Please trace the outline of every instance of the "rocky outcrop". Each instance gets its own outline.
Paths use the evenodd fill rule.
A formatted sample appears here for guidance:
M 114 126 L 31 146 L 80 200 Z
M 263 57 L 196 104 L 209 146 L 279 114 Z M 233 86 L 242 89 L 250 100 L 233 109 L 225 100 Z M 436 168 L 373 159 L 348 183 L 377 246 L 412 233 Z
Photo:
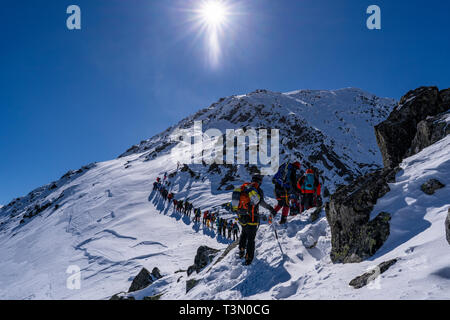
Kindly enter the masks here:
M 348 284 L 356 289 L 359 289 L 365 286 L 370 282 L 374 280 L 379 276 L 384 273 L 398 261 L 397 259 L 394 259 L 387 261 L 380 264 L 375 268 L 368 272 L 363 274 L 363 275 L 357 277 Z
M 450 246 L 450 208 L 448 209 L 448 213 L 445 223 L 446 235 L 447 241 L 449 244 Z
M 417 127 L 417 131 L 410 148 L 406 155 L 406 156 L 410 156 L 418 153 L 427 147 L 435 143 L 450 134 L 450 111 L 449 111 L 434 117 L 428 117 L 427 119 L 420 122 Z
M 141 290 L 147 287 L 153 283 L 155 281 L 161 278 L 162 278 L 159 269 L 155 267 L 152 271 L 152 273 L 149 272 L 146 268 L 142 268 L 138 275 L 135 277 L 128 291 L 128 293 L 129 293 Z
M 390 191 L 388 184 L 390 182 L 394 182 L 398 169 L 385 168 L 358 178 L 349 185 L 341 188 L 334 194 L 330 197 L 330 201 L 326 206 L 326 216 L 331 229 L 332 239 L 332 245 L 331 258 L 334 263 L 353 263 L 360 262 L 370 257 L 382 246 L 389 236 L 390 230 L 389 224 L 390 218 L 390 214 L 385 212 L 379 213 L 375 219 L 370 220 L 370 216 L 376 201 Z
M 400 163 L 404 158 L 412 154 L 410 149 L 414 139 L 421 142 L 421 147 L 426 146 L 425 139 L 416 137 L 419 123 L 425 120 L 430 116 L 436 116 L 448 110 L 450 106 L 450 89 L 441 91 L 436 87 L 422 87 L 415 90 L 408 92 L 400 101 L 399 105 L 390 115 L 386 120 L 375 127 L 376 138 L 382 155 L 385 167 L 394 167 Z
M 390 233 L 389 229 L 390 213 L 380 212 L 375 219 L 370 220 L 371 213 L 376 202 L 389 191 L 388 182 L 395 182 L 395 176 L 398 170 L 398 165 L 407 157 L 415 154 L 446 136 L 449 132 L 448 124 L 450 103 L 450 89 L 440 91 L 435 87 L 421 87 L 406 94 L 401 100 L 399 104 L 386 120 L 375 127 L 375 132 L 378 145 L 381 151 L 385 168 L 358 178 L 345 187 L 341 187 L 330 197 L 330 201 L 326 207 L 327 218 L 331 228 L 332 238 L 332 245 L 331 258 L 333 262 L 348 263 L 359 262 L 373 255 L 383 244 L 387 239 Z M 424 192 L 431 194 L 444 185 L 434 179 L 421 186 Z
M 209 264 L 210 264 L 220 251 L 206 246 L 202 246 L 198 248 L 197 253 L 194 260 L 194 265 L 190 266 L 187 271 L 188 276 L 192 274 L 194 271 L 198 273 Z
M 446 186 L 439 181 L 435 179 L 431 179 L 429 180 L 421 186 L 421 190 L 425 193 L 429 195 L 433 195 L 436 191 L 437 190 L 445 187 Z

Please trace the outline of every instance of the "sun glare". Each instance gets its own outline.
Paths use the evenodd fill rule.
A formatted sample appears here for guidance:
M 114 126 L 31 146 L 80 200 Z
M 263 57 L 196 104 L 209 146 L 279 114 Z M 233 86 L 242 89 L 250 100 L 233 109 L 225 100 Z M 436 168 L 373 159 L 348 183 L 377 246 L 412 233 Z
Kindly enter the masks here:
M 211 0 L 204 3 L 201 8 L 200 13 L 206 24 L 210 26 L 219 26 L 224 23 L 227 15 L 228 14 L 227 9 L 223 3 L 217 0 Z
M 207 51 L 207 56 L 210 66 L 214 67 L 218 67 L 223 53 L 222 46 L 227 38 L 230 39 L 231 35 L 230 35 L 236 22 L 234 18 L 238 13 L 235 0 L 194 0 L 190 3 L 195 3 L 195 8 L 192 8 L 191 12 L 193 13 L 192 19 L 194 27 L 197 30 L 198 34 L 204 36 L 205 42 L 205 47 Z

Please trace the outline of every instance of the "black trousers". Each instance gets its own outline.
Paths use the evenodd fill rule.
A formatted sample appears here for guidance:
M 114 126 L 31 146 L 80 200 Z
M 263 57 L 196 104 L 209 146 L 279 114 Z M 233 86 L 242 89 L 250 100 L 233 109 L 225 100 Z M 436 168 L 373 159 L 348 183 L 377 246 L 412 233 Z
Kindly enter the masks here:
M 315 195 L 313 194 L 302 194 L 301 206 L 301 210 L 302 212 L 315 206 Z
M 251 225 L 247 225 L 242 227 L 242 230 L 239 244 L 239 248 L 241 251 L 246 250 L 246 259 L 250 261 L 252 261 L 254 257 L 255 247 L 255 239 L 258 228 L 258 226 Z

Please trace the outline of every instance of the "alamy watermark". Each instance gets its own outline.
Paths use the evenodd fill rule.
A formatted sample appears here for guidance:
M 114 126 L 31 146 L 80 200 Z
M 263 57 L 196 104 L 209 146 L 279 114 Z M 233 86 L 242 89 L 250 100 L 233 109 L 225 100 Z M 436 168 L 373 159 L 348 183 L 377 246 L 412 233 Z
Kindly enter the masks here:
M 366 22 L 366 25 L 369 30 L 381 30 L 381 8 L 376 5 L 372 5 L 367 8 L 367 14 L 371 14 L 370 15 Z
M 75 5 L 71 5 L 67 7 L 66 13 L 71 15 L 67 18 L 66 23 L 66 25 L 69 30 L 80 30 L 81 28 L 81 10 L 79 6 Z
M 212 127 L 203 133 L 203 128 L 202 121 L 195 121 L 193 128 L 187 129 L 177 129 L 171 136 L 171 141 L 179 143 L 171 150 L 172 156 L 177 159 L 180 164 L 200 164 L 204 163 L 209 164 L 245 164 L 260 166 L 260 171 L 262 175 L 274 175 L 278 170 L 280 161 L 279 152 L 279 129 L 270 129 L 270 139 L 267 129 L 226 129 L 225 134 L 220 130 Z M 246 161 L 246 155 L 248 155 L 248 161 Z M 270 145 L 270 156 L 269 153 L 269 143 Z
M 71 5 L 67 7 L 66 13 L 71 15 L 66 19 L 66 25 L 69 30 L 81 30 L 81 8 L 77 5 Z M 366 9 L 366 14 L 370 15 L 366 21 L 366 25 L 369 30 L 381 30 L 381 8 L 377 5 L 371 5 Z
M 66 269 L 66 273 L 69 274 L 69 275 L 66 281 L 66 285 L 67 289 L 72 290 L 80 290 L 81 288 L 81 270 L 79 266 L 75 265 L 71 265 Z

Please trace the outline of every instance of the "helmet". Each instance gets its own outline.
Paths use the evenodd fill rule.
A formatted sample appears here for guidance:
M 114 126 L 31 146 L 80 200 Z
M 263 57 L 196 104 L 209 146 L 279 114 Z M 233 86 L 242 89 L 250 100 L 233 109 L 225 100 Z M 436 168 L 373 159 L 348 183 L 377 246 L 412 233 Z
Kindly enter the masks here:
M 306 174 L 312 174 L 315 172 L 311 169 L 307 169 L 306 172 Z
M 261 184 L 263 180 L 263 177 L 260 175 L 254 175 L 252 178 L 252 182 L 257 182 L 255 183 Z
M 295 168 L 300 169 L 301 165 L 300 162 L 297 161 L 291 164 L 295 167 Z

